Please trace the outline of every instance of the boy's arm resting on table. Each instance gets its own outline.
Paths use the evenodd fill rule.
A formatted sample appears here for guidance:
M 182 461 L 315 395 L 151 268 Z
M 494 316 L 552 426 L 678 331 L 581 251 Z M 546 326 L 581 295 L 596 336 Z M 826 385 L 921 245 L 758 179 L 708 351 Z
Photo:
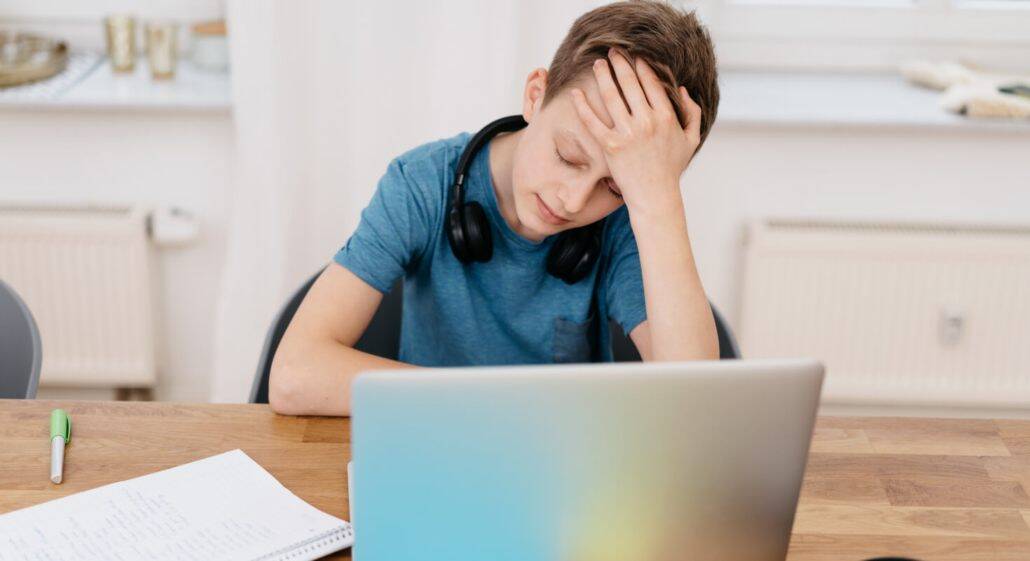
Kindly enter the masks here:
M 382 300 L 383 295 L 424 251 L 433 235 L 441 230 L 431 209 L 442 208 L 437 181 L 425 178 L 427 164 L 416 161 L 406 170 L 403 156 L 390 161 L 369 203 L 362 211 L 359 225 L 307 293 L 283 337 L 273 360 L 269 383 L 269 401 L 275 412 L 297 415 L 349 415 L 351 410 L 351 384 L 361 371 L 413 366 L 365 353 L 353 348 L 367 328 Z
M 364 370 L 415 367 L 408 364 L 361 352 L 353 348 L 369 324 L 383 297 L 382 293 L 339 264 L 332 262 L 318 278 L 302 302 L 282 338 L 272 362 L 269 384 L 269 404 L 276 413 L 291 415 L 322 415 L 345 416 L 350 414 L 351 382 Z

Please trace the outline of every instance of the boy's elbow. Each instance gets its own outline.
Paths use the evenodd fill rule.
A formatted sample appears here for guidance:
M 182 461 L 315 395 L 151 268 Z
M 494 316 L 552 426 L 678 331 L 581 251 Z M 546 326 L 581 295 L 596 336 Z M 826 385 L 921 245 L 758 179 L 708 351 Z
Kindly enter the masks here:
M 295 406 L 295 399 L 286 393 L 283 389 L 270 387 L 269 392 L 269 407 L 276 413 L 282 415 L 295 415 L 299 414 Z
M 300 395 L 300 389 L 290 374 L 289 362 L 284 358 L 284 353 L 277 352 L 271 365 L 268 387 L 268 393 L 269 405 L 274 412 L 284 415 L 297 415 L 302 414 L 301 407 L 303 400 Z

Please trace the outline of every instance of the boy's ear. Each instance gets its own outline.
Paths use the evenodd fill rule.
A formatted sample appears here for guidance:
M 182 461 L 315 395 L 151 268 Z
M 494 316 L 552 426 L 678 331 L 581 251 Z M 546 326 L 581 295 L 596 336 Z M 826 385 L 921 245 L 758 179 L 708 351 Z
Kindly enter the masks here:
M 527 76 L 523 99 L 523 117 L 527 123 L 532 122 L 533 117 L 541 110 L 547 83 L 547 71 L 543 68 L 535 69 Z

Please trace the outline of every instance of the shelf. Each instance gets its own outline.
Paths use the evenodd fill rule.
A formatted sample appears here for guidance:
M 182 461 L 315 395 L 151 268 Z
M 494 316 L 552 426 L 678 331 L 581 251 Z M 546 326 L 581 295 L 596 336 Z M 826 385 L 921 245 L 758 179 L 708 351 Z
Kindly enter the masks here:
M 139 58 L 133 73 L 127 74 L 114 73 L 109 62 L 105 58 L 74 83 L 58 91 L 43 91 L 38 95 L 0 96 L 0 110 L 13 108 L 36 109 L 118 110 L 150 110 L 229 111 L 231 107 L 230 74 L 205 71 L 197 68 L 188 60 L 179 61 L 174 79 L 166 81 L 152 81 L 145 58 Z

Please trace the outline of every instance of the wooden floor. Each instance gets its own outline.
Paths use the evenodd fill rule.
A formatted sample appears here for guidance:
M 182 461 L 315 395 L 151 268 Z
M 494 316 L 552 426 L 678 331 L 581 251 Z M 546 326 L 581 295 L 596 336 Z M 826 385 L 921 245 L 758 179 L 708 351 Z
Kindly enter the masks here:
M 1029 561 L 1030 552 L 1030 421 L 873 418 L 821 418 L 817 424 L 788 558 L 792 561 L 846 561 L 900 554 L 928 561 Z M 349 456 L 349 419 L 282 417 L 262 405 L 186 405 L 147 403 L 15 401 L 0 400 L 0 513 L 1 513 L 240 447 L 291 490 L 317 508 L 348 519 L 345 468 Z M 63 406 L 73 418 L 73 441 L 68 450 L 64 484 L 54 485 L 48 481 L 50 409 Z

